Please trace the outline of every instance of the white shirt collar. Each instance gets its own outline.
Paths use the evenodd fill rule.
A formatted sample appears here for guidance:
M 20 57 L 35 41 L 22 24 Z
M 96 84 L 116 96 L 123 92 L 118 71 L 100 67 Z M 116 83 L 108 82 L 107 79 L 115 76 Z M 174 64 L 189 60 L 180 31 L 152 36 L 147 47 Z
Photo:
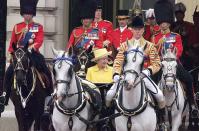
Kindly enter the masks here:
M 136 46 L 140 45 L 140 41 L 141 39 L 136 40 L 135 38 L 134 42 L 135 46 Z
M 120 32 L 122 32 L 127 28 L 127 24 L 125 27 L 120 27 Z

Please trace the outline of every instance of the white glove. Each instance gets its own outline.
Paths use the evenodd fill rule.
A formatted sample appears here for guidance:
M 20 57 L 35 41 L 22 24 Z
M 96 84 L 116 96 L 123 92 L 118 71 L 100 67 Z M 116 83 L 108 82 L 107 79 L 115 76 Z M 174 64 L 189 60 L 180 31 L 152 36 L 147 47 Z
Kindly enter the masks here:
M 105 47 L 109 47 L 107 46 L 111 43 L 110 42 L 109 40 L 105 40 L 103 43 L 104 48 Z
M 120 78 L 120 76 L 119 75 L 115 75 L 113 79 L 114 82 L 118 82 Z
M 35 44 L 33 44 L 29 46 L 28 49 L 29 52 L 32 52 L 32 50 L 35 50 L 34 45 Z
M 86 50 L 90 48 L 90 47 L 94 45 L 94 42 L 95 41 L 91 40 L 88 45 L 87 43 L 84 47 Z
M 149 69 L 144 69 L 142 72 L 143 74 L 147 76 L 151 76 L 151 71 L 150 73 Z
M 89 45 L 92 46 L 95 44 L 93 40 L 90 40 Z

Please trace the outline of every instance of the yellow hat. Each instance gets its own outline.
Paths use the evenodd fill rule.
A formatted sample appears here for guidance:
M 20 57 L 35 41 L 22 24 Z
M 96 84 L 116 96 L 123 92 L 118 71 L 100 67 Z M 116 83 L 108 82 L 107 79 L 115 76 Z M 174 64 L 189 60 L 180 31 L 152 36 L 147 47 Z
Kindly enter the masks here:
M 94 58 L 90 61 L 95 61 L 99 59 L 109 55 L 112 54 L 112 51 L 109 51 L 109 52 L 105 49 L 107 48 L 100 48 L 102 49 L 97 49 L 93 51 L 94 53 L 95 58 Z

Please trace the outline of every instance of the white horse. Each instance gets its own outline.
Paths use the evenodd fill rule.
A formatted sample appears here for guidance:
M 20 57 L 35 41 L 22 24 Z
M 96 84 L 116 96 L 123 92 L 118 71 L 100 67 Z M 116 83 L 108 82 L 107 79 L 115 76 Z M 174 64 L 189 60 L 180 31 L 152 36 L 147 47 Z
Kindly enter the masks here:
M 84 93 L 82 92 L 83 90 L 80 80 L 78 79 L 73 70 L 73 64 L 72 59 L 67 52 L 62 51 L 58 51 L 54 49 L 53 48 L 54 57 L 55 55 L 55 60 L 53 70 L 54 68 L 55 82 L 56 85 L 55 90 L 55 95 L 57 99 L 56 98 L 54 109 L 53 108 L 52 121 L 53 125 L 56 131 L 86 131 L 88 122 L 87 124 L 84 120 L 88 120 L 91 113 L 90 110 L 90 104 L 88 104 L 87 100 Z
M 177 61 L 176 52 L 177 54 L 177 50 L 176 48 L 172 49 L 174 50 L 168 49 L 167 50 L 163 48 L 162 53 L 162 69 L 163 73 L 161 79 L 160 83 L 159 81 L 159 86 L 163 91 L 163 93 L 165 97 L 166 105 L 166 109 L 168 113 L 168 117 L 170 128 L 173 131 L 178 131 L 180 126 L 182 123 L 182 119 L 188 112 L 188 105 L 186 107 L 185 103 L 185 97 L 183 91 L 183 87 L 179 80 L 176 77 Z
M 144 56 L 144 47 L 139 47 L 131 46 L 133 47 L 129 47 L 128 52 L 127 50 L 125 59 L 126 58 L 123 69 L 123 73 L 124 79 L 123 77 L 122 83 L 121 81 L 118 87 L 116 83 L 116 85 L 119 90 L 118 91 L 117 97 L 115 98 L 116 108 L 115 113 L 117 114 L 121 114 L 121 116 L 115 118 L 115 122 L 116 128 L 117 131 L 155 131 L 157 122 L 156 115 L 154 108 L 150 105 L 150 98 L 147 92 L 146 91 L 146 87 L 142 79 L 142 75 L 140 75 L 143 66 Z

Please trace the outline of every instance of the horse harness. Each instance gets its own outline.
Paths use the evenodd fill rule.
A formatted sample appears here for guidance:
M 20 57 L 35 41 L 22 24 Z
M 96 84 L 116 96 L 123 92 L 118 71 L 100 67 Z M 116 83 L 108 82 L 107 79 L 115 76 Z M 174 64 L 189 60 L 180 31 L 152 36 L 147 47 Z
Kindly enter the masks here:
M 136 87 L 140 82 L 141 86 L 141 97 L 139 103 L 137 107 L 133 109 L 127 109 L 123 106 L 122 99 L 123 94 L 124 82 L 122 80 L 118 82 L 116 94 L 114 98 L 114 103 L 118 112 L 119 113 L 114 115 L 116 115 L 116 117 L 123 115 L 126 116 L 128 120 L 127 121 L 127 130 L 130 131 L 132 127 L 131 117 L 141 114 L 146 108 L 148 104 L 153 107 L 155 106 L 153 104 L 148 97 L 148 95 L 145 84 L 144 85 L 143 79 L 136 71 L 132 70 L 126 70 L 124 73 L 124 74 L 128 72 L 129 73 L 136 74 L 137 77 L 136 78 L 134 82 L 134 86 L 131 88 L 136 88 Z M 140 80 L 137 82 L 135 81 Z
M 78 117 L 79 120 L 83 122 L 87 125 L 89 125 L 91 122 L 87 120 L 81 116 L 80 117 L 79 112 L 81 112 L 85 107 L 87 103 L 87 101 L 88 101 L 84 92 L 85 92 L 79 79 L 75 74 L 75 76 L 76 82 L 78 90 L 78 92 L 76 93 L 71 94 L 67 94 L 67 97 L 71 97 L 75 95 L 81 95 L 81 98 L 79 98 L 78 103 L 74 108 L 68 108 L 66 107 L 61 103 L 57 101 L 55 101 L 55 105 L 58 110 L 59 111 L 63 114 L 69 116 L 70 116 L 68 123 L 69 128 L 72 130 L 73 125 L 73 121 L 72 117 L 74 116 Z M 58 58 L 55 59 L 54 65 L 59 62 L 58 68 L 61 68 L 62 64 L 63 61 L 70 65 L 72 69 L 73 64 L 70 64 L 73 63 L 73 59 L 71 58 L 64 57 L 64 54 L 62 57 Z M 66 86 L 70 86 L 70 81 L 62 80 L 56 80 L 55 84 L 57 85 L 58 84 L 66 84 Z M 69 63 L 70 61 L 71 63 Z
M 179 102 L 178 97 L 179 93 L 178 90 L 179 86 L 177 78 L 175 74 L 171 73 L 167 73 L 165 76 L 163 73 L 162 77 L 163 75 L 163 79 L 162 80 L 164 81 L 159 84 L 161 84 L 163 88 L 163 95 L 165 90 L 166 90 L 166 86 L 168 85 L 164 84 L 163 86 L 163 83 L 164 82 L 165 84 L 166 82 L 166 78 L 171 77 L 173 77 L 174 81 L 174 86 L 176 87 L 174 91 L 175 95 L 175 97 L 173 101 L 170 105 L 166 106 L 166 108 L 168 112 L 168 118 L 170 126 L 170 129 L 172 129 L 172 108 L 175 103 L 178 111 L 179 109 Z M 164 61 L 176 61 L 176 59 L 174 58 L 164 58 Z M 184 107 L 183 111 L 185 110 L 186 104 L 187 103 L 185 99 Z M 171 70 L 171 69 L 170 65 L 167 69 L 167 70 Z
M 139 73 L 134 70 L 127 70 L 122 72 L 124 73 L 123 74 L 129 73 L 137 75 L 133 83 L 133 87 L 131 88 L 136 88 L 136 87 L 140 82 L 141 84 L 141 97 L 139 103 L 137 107 L 133 109 L 127 109 L 123 106 L 122 101 L 123 91 L 124 85 L 124 81 L 123 81 L 120 79 L 117 85 L 116 95 L 115 96 L 113 100 L 116 107 L 116 109 L 118 112 L 118 113 L 114 115 L 117 117 L 123 115 L 127 117 L 128 118 L 127 123 L 127 130 L 130 131 L 132 127 L 131 117 L 138 115 L 143 112 L 146 108 L 149 103 L 152 107 L 154 107 L 153 103 L 149 100 L 148 95 L 146 91 L 146 87 L 143 81 L 143 78 L 139 74 Z M 137 49 L 130 49 L 129 51 L 125 51 L 124 53 L 125 59 L 127 56 L 127 54 L 132 52 L 136 52 L 135 53 L 132 60 L 134 63 L 136 60 L 137 54 L 141 55 L 145 60 L 145 56 L 144 53 L 139 50 L 139 47 L 135 48 Z M 147 43 L 144 47 L 144 51 L 146 48 Z M 123 69 L 124 71 L 124 68 L 125 64 L 123 64 Z M 143 60 L 142 67 L 143 67 L 144 62 Z M 139 81 L 136 84 L 136 82 L 138 79 Z M 126 64 L 126 58 L 124 61 L 125 61 Z M 128 41 L 127 42 L 128 44 Z
M 21 87 L 17 88 L 18 84 L 17 83 L 16 77 L 16 73 L 14 73 L 14 82 L 13 86 L 16 91 L 17 89 L 17 93 L 20 97 L 22 104 L 23 108 L 25 108 L 27 103 L 30 98 L 31 95 L 33 95 L 33 93 L 36 87 L 36 82 L 37 76 L 40 81 L 44 89 L 45 87 L 45 85 L 39 73 L 35 67 L 31 67 L 30 66 L 30 61 L 28 58 L 28 63 L 27 67 L 28 67 L 27 69 L 25 69 L 22 63 L 22 59 L 25 55 L 25 52 L 20 48 L 18 48 L 16 52 L 14 54 L 17 60 L 16 66 L 14 68 L 14 72 L 18 71 L 16 70 L 21 70 L 27 73 L 28 73 L 29 69 L 29 67 L 30 67 L 32 73 L 32 77 L 33 81 L 31 89 L 27 96 L 25 98 L 22 96 Z
M 77 100 L 82 102 L 77 102 L 79 103 L 75 106 L 77 107 L 72 108 L 67 108 L 63 105 L 57 101 L 55 101 L 55 105 L 58 110 L 59 111 L 63 114 L 69 116 L 70 116 L 68 123 L 69 128 L 72 129 L 73 125 L 73 121 L 72 116 L 76 116 L 87 125 L 89 124 L 87 120 L 86 120 L 82 117 L 79 115 L 79 111 L 80 112 L 85 108 L 87 101 L 87 100 L 84 93 L 80 92 L 79 94 L 81 95 L 81 100 Z M 60 83 L 70 84 L 66 81 L 62 80 L 59 80 L 55 82 L 58 84 Z M 83 90 L 83 89 L 80 82 L 79 81 L 78 79 L 77 83 L 79 87 L 80 88 L 82 88 L 79 90 Z M 69 94 L 69 97 L 74 95 L 75 94 L 71 94 L 70 96 Z

